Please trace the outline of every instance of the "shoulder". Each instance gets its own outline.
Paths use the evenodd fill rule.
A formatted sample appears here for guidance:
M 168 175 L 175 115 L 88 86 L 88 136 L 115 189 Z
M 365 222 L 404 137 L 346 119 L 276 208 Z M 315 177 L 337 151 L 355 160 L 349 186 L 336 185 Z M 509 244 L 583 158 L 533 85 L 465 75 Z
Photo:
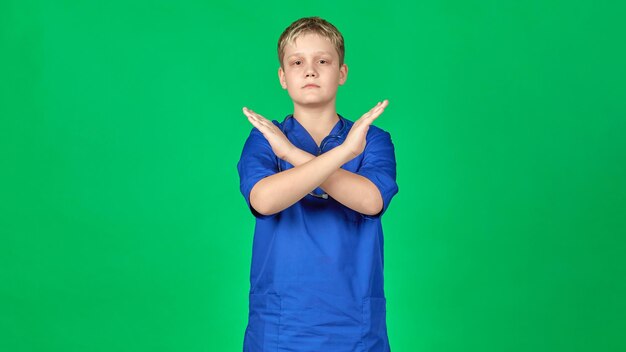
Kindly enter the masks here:
M 385 130 L 379 127 L 374 125 L 370 125 L 369 130 L 368 128 L 367 138 L 386 138 L 390 138 L 391 134 Z
M 262 139 L 263 141 L 267 141 L 266 140 L 261 131 L 257 128 L 256 127 L 252 127 L 247 138 L 249 140 Z M 282 130 L 283 127 L 283 123 L 276 120 L 272 120 L 272 123 L 280 129 Z
M 375 125 L 370 125 L 366 137 L 367 140 L 373 139 L 377 139 L 381 137 L 388 139 L 392 138 L 391 137 L 391 134 L 387 131 L 382 128 Z M 355 122 L 346 118 L 347 124 L 347 130 L 349 131 L 354 123 Z

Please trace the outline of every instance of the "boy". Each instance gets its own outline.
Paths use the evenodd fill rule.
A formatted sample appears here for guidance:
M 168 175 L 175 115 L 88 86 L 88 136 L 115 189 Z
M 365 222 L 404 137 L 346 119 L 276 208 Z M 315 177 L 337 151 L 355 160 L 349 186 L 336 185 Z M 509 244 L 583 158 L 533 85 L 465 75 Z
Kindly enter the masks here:
M 250 210 L 256 218 L 251 267 L 248 323 L 244 337 L 244 351 L 377 352 L 390 351 L 386 326 L 386 302 L 383 286 L 383 236 L 381 218 L 392 198 L 398 192 L 394 148 L 389 133 L 371 124 L 382 112 L 389 102 L 379 103 L 354 123 L 336 112 L 336 90 L 346 80 L 348 68 L 343 62 L 344 48 L 343 37 L 333 25 L 317 16 L 295 20 L 280 36 L 278 46 L 280 67 L 278 73 L 280 83 L 293 100 L 294 110 L 282 123 L 271 121 L 244 107 L 243 112 L 254 127 L 245 143 L 237 166 L 240 178 L 240 189 Z

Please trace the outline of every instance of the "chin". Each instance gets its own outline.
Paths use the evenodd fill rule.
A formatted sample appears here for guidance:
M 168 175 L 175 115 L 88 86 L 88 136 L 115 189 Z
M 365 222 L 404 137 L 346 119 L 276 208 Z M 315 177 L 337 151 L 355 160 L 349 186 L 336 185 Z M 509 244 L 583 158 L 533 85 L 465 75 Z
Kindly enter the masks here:
M 309 108 L 323 108 L 329 105 L 331 103 L 328 101 L 316 101 L 314 102 L 297 102 L 296 104 L 302 107 Z
M 292 101 L 297 104 L 303 106 L 307 106 L 309 105 L 314 106 L 323 105 L 329 102 L 327 100 L 317 97 L 312 97 L 290 96 Z

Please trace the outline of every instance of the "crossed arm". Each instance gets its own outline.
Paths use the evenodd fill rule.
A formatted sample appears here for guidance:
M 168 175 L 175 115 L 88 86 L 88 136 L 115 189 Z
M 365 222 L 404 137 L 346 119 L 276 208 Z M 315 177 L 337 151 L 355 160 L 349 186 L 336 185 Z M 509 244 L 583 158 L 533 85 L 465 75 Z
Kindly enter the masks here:
M 382 210 L 383 203 L 381 194 L 377 187 L 368 179 L 355 173 L 340 168 L 343 163 L 334 168 L 334 172 L 329 175 L 319 186 L 328 194 L 336 200 L 349 208 L 361 213 L 368 215 L 374 215 L 378 213 Z M 298 148 L 286 161 L 297 167 L 317 158 L 313 155 Z
M 292 205 L 318 186 L 336 200 L 349 208 L 366 215 L 376 215 L 382 210 L 383 204 L 382 197 L 377 187 L 367 178 L 340 168 L 341 166 L 363 152 L 365 145 L 365 138 L 370 125 L 384 110 L 389 101 L 385 100 L 374 107 L 354 123 L 344 142 L 331 150 L 316 157 L 294 146 L 274 124 L 260 115 L 248 109 L 243 110 L 251 123 L 260 130 L 271 145 L 274 152 L 277 156 L 295 167 L 264 178 L 253 187 L 250 194 L 250 202 L 256 211 L 265 215 L 274 214 Z

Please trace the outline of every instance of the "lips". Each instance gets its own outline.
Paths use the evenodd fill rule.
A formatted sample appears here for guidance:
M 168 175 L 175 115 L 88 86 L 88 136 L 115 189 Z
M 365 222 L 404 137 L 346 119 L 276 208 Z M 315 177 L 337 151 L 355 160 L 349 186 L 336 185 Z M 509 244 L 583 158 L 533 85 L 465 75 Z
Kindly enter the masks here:
M 308 84 L 303 87 L 301 88 L 319 88 L 319 86 L 315 84 Z

